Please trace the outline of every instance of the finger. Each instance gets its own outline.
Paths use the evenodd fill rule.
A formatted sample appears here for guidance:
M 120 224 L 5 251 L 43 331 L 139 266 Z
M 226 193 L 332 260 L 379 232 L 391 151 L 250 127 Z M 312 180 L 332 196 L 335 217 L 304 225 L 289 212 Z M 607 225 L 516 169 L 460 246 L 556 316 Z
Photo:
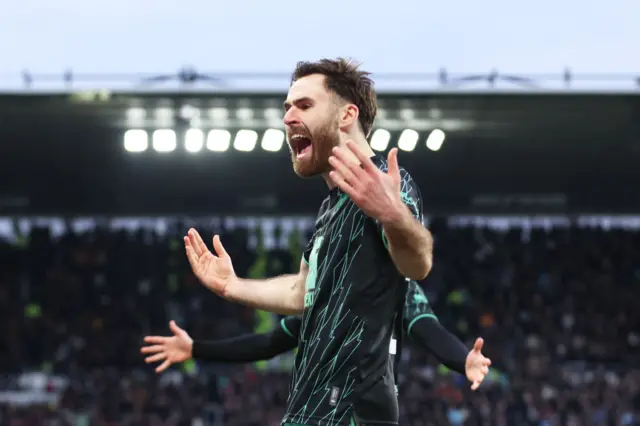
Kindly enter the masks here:
M 187 235 L 185 238 L 189 240 L 188 245 L 193 249 L 195 253 L 199 256 L 201 253 L 199 253 L 199 247 L 197 243 L 197 236 L 196 238 L 197 231 L 194 230 L 196 229 L 190 228 L 187 233 Z M 187 246 L 187 244 L 184 245 Z
M 174 335 L 179 335 L 183 333 L 185 331 L 179 327 L 175 322 L 176 321 L 171 320 L 169 323 L 169 327 L 171 331 L 172 331 Z
M 141 353 L 149 354 L 150 353 L 155 353 L 159 352 L 164 351 L 164 346 L 159 345 L 155 345 L 153 346 L 145 346 L 141 348 Z
M 473 350 L 476 351 L 480 352 L 482 350 L 483 344 L 484 342 L 482 338 L 477 338 L 474 345 Z
M 487 366 L 491 366 L 492 363 L 490 359 L 486 358 L 486 364 Z
M 343 167 L 351 171 L 355 177 L 359 177 L 365 174 L 364 166 L 362 165 L 360 160 L 356 157 L 347 149 L 339 147 L 335 147 L 332 151 L 332 156 L 338 159 L 342 163 Z
M 167 358 L 166 352 L 162 352 L 145 358 L 145 362 L 148 363 L 154 363 L 162 360 Z
M 477 390 L 480 385 L 480 382 L 476 381 L 472 383 L 471 390 L 475 391 L 476 390 Z
M 346 194 L 354 201 L 354 197 L 357 197 L 357 193 L 353 187 L 347 182 L 344 179 L 339 173 L 335 171 L 331 171 L 329 175 L 332 181 Z
M 398 149 L 394 147 L 395 148 L 392 148 L 388 155 L 387 162 L 388 160 L 388 174 L 399 177 L 401 175 L 400 174 L 397 156 L 398 158 Z
M 228 253 L 227 253 L 222 244 L 219 235 L 215 235 L 213 239 L 213 246 L 216 253 L 219 257 L 229 257 Z
M 167 359 L 159 366 L 155 369 L 156 373 L 160 373 L 164 371 L 172 364 L 171 361 Z
M 481 370 L 482 374 L 486 376 L 487 375 L 489 371 L 488 367 L 482 367 Z
M 147 336 L 144 338 L 144 342 L 152 344 L 156 344 L 161 345 L 165 344 L 168 339 L 167 337 L 159 336 Z
M 351 141 L 347 141 L 347 146 L 350 151 L 357 157 L 361 164 L 364 169 L 369 172 L 378 171 L 378 169 L 373 163 L 370 158 L 367 157 L 356 144 L 355 142 Z
M 187 245 L 189 246 L 185 246 L 186 254 L 191 267 L 194 272 L 195 273 L 199 268 L 199 258 L 191 244 Z
M 337 156 L 332 156 L 328 159 L 330 164 L 334 169 L 335 171 L 339 173 L 344 180 L 354 187 L 358 180 L 358 179 L 351 169 L 347 165 L 344 161 Z
M 190 239 L 191 245 L 194 249 L 195 252 L 199 257 L 208 252 L 209 250 L 199 234 L 196 230 L 192 228 L 188 233 Z

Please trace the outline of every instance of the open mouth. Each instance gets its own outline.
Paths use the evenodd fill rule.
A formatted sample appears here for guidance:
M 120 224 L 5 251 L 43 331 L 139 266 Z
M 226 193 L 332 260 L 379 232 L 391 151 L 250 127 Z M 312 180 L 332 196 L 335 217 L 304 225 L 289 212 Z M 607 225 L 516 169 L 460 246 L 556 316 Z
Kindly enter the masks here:
M 311 139 L 305 136 L 299 135 L 293 135 L 289 141 L 291 148 L 294 153 L 296 158 L 301 158 L 307 155 L 311 152 L 312 143 Z

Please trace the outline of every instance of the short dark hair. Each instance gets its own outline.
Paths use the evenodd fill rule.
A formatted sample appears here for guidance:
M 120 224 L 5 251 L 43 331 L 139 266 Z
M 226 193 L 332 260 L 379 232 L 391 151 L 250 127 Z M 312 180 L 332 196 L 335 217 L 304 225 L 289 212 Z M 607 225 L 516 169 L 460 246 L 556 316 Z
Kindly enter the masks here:
M 358 70 L 360 64 L 349 58 L 325 59 L 314 62 L 308 62 L 304 61 L 298 62 L 291 78 L 291 84 L 304 77 L 314 74 L 320 74 L 326 76 L 326 88 L 333 92 L 345 101 L 356 105 L 359 110 L 359 125 L 367 138 L 371 131 L 377 112 L 377 99 L 373 80 L 369 77 L 371 73 Z

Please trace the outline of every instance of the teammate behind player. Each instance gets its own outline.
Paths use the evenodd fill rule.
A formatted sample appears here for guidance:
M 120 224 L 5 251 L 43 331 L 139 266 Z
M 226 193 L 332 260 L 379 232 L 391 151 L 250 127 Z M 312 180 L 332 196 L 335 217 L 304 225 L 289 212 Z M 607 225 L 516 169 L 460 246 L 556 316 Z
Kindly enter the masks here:
M 354 423 L 391 426 L 398 423 L 398 407 L 393 380 L 388 380 L 389 344 L 393 332 L 396 309 L 402 305 L 406 291 L 405 277 L 421 280 L 430 272 L 432 261 L 432 237 L 422 225 L 422 202 L 419 190 L 408 173 L 398 166 L 396 147 L 391 150 L 387 159 L 375 156 L 366 139 L 372 128 L 377 109 L 376 96 L 372 80 L 349 60 L 323 60 L 316 62 L 302 62 L 297 65 L 286 100 L 284 121 L 295 172 L 302 177 L 322 176 L 330 189 L 318 213 L 314 234 L 304 253 L 299 274 L 263 280 L 238 279 L 233 270 L 232 263 L 218 236 L 213 237 L 216 255 L 210 252 L 196 231 L 192 229 L 185 238 L 185 250 L 194 273 L 205 286 L 224 298 L 262 310 L 286 314 L 303 314 L 284 424 L 344 426 Z
M 191 358 L 220 363 L 242 363 L 267 360 L 297 347 L 301 323 L 300 316 L 287 316 L 281 320 L 280 326 L 269 333 L 250 334 L 232 338 L 213 341 L 192 340 L 189 335 L 172 321 L 169 326 L 174 336 L 147 336 L 144 341 L 150 345 L 142 347 L 141 352 L 150 355 L 144 360 L 148 363 L 163 362 L 155 369 L 159 374 L 175 363 L 183 362 Z M 479 387 L 488 372 L 491 361 L 482 354 L 483 339 L 478 338 L 469 352 L 462 341 L 443 327 L 432 310 L 425 294 L 416 281 L 411 281 L 403 310 L 403 334 L 410 338 L 424 349 L 434 354 L 438 361 L 452 370 L 465 375 L 471 383 L 472 391 Z

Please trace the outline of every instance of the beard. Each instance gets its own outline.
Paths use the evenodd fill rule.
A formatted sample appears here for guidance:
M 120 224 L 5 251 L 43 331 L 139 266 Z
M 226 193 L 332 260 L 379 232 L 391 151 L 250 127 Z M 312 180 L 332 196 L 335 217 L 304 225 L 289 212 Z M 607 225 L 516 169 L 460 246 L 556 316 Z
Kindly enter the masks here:
M 298 159 L 295 150 L 291 152 L 294 171 L 299 177 L 308 178 L 324 173 L 328 173 L 331 169 L 328 159 L 332 154 L 332 149 L 340 144 L 340 134 L 337 116 L 330 119 L 325 123 L 312 132 L 307 131 L 311 141 L 311 155 Z

